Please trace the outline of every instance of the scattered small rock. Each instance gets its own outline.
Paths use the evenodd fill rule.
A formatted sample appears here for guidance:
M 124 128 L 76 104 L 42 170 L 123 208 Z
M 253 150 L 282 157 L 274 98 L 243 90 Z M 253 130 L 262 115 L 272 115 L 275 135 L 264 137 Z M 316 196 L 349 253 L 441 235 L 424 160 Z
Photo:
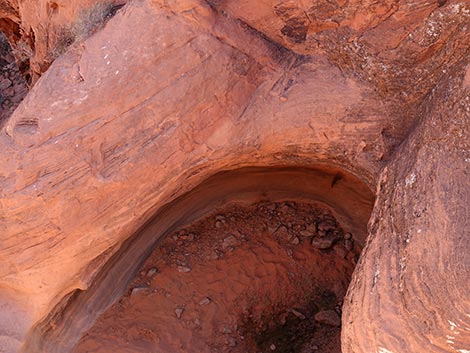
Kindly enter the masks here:
M 304 237 L 314 237 L 312 236 L 316 235 L 308 230 L 303 230 L 299 232 L 300 235 Z
M 176 308 L 175 310 L 175 314 L 178 319 L 180 319 L 183 313 L 184 309 L 182 308 Z
M 178 272 L 182 273 L 186 273 L 191 271 L 191 268 L 187 266 L 178 266 Z
M 157 268 L 153 267 L 154 268 L 149 269 L 146 275 L 147 277 L 151 277 L 155 275 L 158 271 Z
M 277 348 L 275 344 L 271 344 L 270 347 L 270 349 L 271 351 L 275 351 L 276 349 Z
M 288 213 L 291 209 L 291 208 L 288 203 L 284 203 L 277 209 L 282 213 Z
M 271 203 L 267 205 L 266 208 L 270 211 L 275 211 L 277 207 L 278 206 L 274 203 Z
M 227 334 L 231 334 L 232 332 L 232 330 L 231 329 L 227 327 L 223 327 L 220 331 L 222 333 Z
M 189 233 L 188 236 L 187 241 L 193 241 L 195 238 L 195 234 L 191 233 Z
M 290 241 L 293 239 L 293 235 L 289 233 L 288 229 L 284 226 L 280 226 L 275 232 L 274 235 L 282 239 L 284 239 L 288 241 Z
M 240 244 L 239 243 L 238 239 L 233 235 L 231 235 L 227 237 L 223 240 L 222 247 L 224 249 L 226 249 L 230 247 L 234 247 Z
M 293 253 L 292 249 L 288 248 L 286 250 L 287 255 L 291 258 L 293 258 Z
M 138 286 L 133 288 L 131 291 L 131 297 L 143 292 L 148 289 L 148 287 L 143 285 L 142 286 Z
M 210 255 L 209 254 L 206 258 L 210 260 L 215 260 L 219 259 L 220 256 L 217 250 L 213 250 Z
M 199 305 L 203 306 L 204 305 L 208 305 L 211 301 L 212 300 L 208 297 L 206 297 L 202 299 L 199 303 Z
M 333 310 L 325 310 L 317 313 L 314 317 L 317 322 L 331 326 L 337 327 L 341 326 L 341 319 L 337 313 Z
M 351 239 L 352 238 L 352 234 L 348 232 L 344 234 L 344 239 L 347 240 Z
M 298 237 L 294 237 L 291 241 L 292 244 L 297 245 L 301 242 L 300 241 Z
M 344 241 L 344 246 L 346 250 L 351 251 L 353 250 L 353 241 L 348 239 Z
M 194 234 L 192 233 L 188 233 L 190 234 L 181 234 L 179 238 L 180 239 L 184 241 L 190 241 L 194 240 Z
M 291 309 L 291 313 L 295 315 L 295 316 L 301 320 L 305 320 L 306 318 L 306 316 L 299 311 L 295 309 Z
M 12 82 L 8 79 L 4 79 L 0 81 L 0 90 L 4 90 L 8 88 L 12 85 Z
M 313 234 L 317 233 L 316 232 L 316 225 L 314 223 L 310 223 L 312 224 L 307 225 L 306 230 L 312 233 Z
M 345 258 L 349 252 L 341 245 L 338 244 L 334 246 L 334 250 L 337 255 L 342 258 Z
M 336 224 L 335 223 L 331 221 L 325 220 L 326 221 L 322 221 L 317 225 L 318 230 L 326 231 L 333 230 L 336 228 Z
M 330 249 L 333 245 L 334 243 L 334 239 L 330 238 L 313 238 L 311 243 L 312 245 L 313 246 L 319 249 L 324 250 Z
M 287 322 L 287 318 L 289 313 L 287 312 L 285 312 L 281 314 L 279 318 L 279 323 L 280 321 L 281 325 L 283 325 Z
M 227 345 L 230 347 L 235 347 L 237 344 L 237 342 L 235 338 L 231 337 L 230 336 L 227 340 Z

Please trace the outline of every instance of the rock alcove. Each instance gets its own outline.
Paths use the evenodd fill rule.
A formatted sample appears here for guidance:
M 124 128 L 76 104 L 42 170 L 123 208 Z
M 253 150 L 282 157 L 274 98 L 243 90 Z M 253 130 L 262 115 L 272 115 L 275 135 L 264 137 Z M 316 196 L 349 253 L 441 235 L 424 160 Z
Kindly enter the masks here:
M 0 0 L 0 30 L 6 36 L 26 88 L 18 84 L 18 106 L 2 112 L 0 143 L 0 349 L 8 353 L 67 353 L 110 305 L 119 298 L 159 241 L 191 226 L 240 201 L 243 207 L 258 207 L 260 201 L 301 205 L 319 202 L 327 206 L 345 233 L 352 233 L 355 245 L 364 245 L 342 307 L 341 348 L 343 353 L 465 353 L 470 351 L 470 280 L 469 234 L 470 92 L 470 10 L 468 1 L 390 0 L 375 2 L 364 0 L 338 1 L 164 0 L 98 1 Z M 368 205 L 351 203 L 370 194 L 373 189 Z M 345 186 L 358 192 L 353 198 Z
M 295 167 L 244 168 L 216 174 L 160 211 L 115 254 L 88 290 L 76 292 L 59 305 L 54 313 L 36 329 L 35 339 L 29 344 L 54 353 L 74 348 L 74 352 L 135 350 L 144 352 L 154 350 L 208 352 L 212 350 L 267 351 L 301 352 L 302 347 L 310 346 L 340 353 L 340 319 L 342 302 L 353 270 L 366 237 L 366 227 L 373 203 L 373 194 L 363 181 L 334 167 L 322 165 L 315 168 Z M 122 302 L 141 304 L 147 301 L 159 304 L 142 309 L 150 316 L 138 318 L 130 311 L 122 311 Z M 121 324 L 136 328 L 137 341 L 119 340 L 127 335 L 116 332 L 117 317 L 123 318 Z M 98 326 L 116 334 L 115 341 L 103 337 L 90 340 Z M 211 312 L 190 319 L 191 305 L 194 301 Z M 183 288 L 181 282 L 168 280 L 164 268 L 190 282 Z M 326 314 L 331 316 L 328 324 L 314 320 Z M 194 292 L 205 287 L 208 293 L 199 299 Z M 205 306 L 204 298 L 214 304 Z M 173 331 L 164 334 L 164 326 Z M 207 288 L 207 281 L 217 283 Z M 158 271 L 165 273 L 160 281 Z M 193 325 L 194 334 L 187 334 Z M 77 340 L 84 334 L 83 340 L 77 344 Z M 160 334 L 166 338 L 155 338 Z M 117 304 L 108 309 L 117 300 Z

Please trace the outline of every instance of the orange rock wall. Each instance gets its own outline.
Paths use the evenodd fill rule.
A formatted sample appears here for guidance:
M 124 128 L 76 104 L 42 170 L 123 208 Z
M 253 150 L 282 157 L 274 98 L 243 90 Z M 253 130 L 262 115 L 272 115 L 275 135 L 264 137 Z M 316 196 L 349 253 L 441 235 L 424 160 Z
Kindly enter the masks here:
M 402 309 L 428 296 L 427 307 L 441 306 L 442 284 L 453 279 L 452 303 L 463 303 L 455 310 L 445 306 L 444 318 L 466 310 L 465 302 L 459 300 L 468 283 L 455 280 L 468 273 L 468 258 L 462 250 L 456 257 L 452 249 L 465 243 L 468 179 L 465 153 L 469 150 L 465 127 L 468 122 L 468 85 L 466 81 L 470 9 L 466 2 L 387 1 L 378 5 L 365 1 L 317 3 L 316 7 L 307 2 L 163 1 L 139 0 L 125 6 L 100 30 L 83 42 L 76 43 L 45 72 L 0 132 L 0 234 L 0 304 L 4 319 L 0 321 L 0 341 L 8 352 L 16 351 L 31 334 L 34 326 L 45 319 L 57 304 L 77 289 L 85 292 L 117 249 L 163 207 L 220 171 L 252 166 L 299 167 L 326 165 L 357 177 L 372 189 L 379 185 L 369 242 L 350 293 L 351 302 L 347 305 L 343 343 L 345 352 L 407 352 L 418 352 L 422 336 L 427 337 L 422 353 L 455 349 L 436 339 L 439 332 L 447 332 L 441 319 L 421 321 L 421 317 Z M 58 15 L 47 15 L 51 5 L 42 1 L 17 4 L 2 1 L 1 16 L 35 32 L 36 51 L 29 66 L 37 79 L 42 71 L 48 41 L 62 24 L 71 22 L 83 4 L 58 3 Z M 451 263 L 428 256 L 426 239 L 412 244 L 418 255 L 411 263 L 401 261 L 402 244 L 395 243 L 417 228 L 414 217 L 389 219 L 391 204 L 407 215 L 417 196 L 436 217 L 434 223 L 419 228 L 430 240 L 448 236 L 434 247 L 439 259 L 454 258 Z M 413 284 L 417 277 L 410 277 L 408 291 L 394 295 L 409 273 L 426 273 L 431 290 Z M 458 315 L 461 335 L 453 340 L 456 348 L 468 343 L 465 316 Z M 433 206 L 441 198 L 455 199 L 459 206 Z M 370 292 L 365 281 L 377 282 L 381 292 Z M 453 277 L 437 277 L 436 264 Z M 392 263 L 383 268 L 376 252 Z M 386 306 L 377 305 L 378 293 L 386 298 Z M 453 183 L 445 184 L 447 169 Z M 374 279 L 377 268 L 385 275 Z M 360 317 L 354 323 L 346 317 Z M 408 272 L 398 270 L 403 263 Z

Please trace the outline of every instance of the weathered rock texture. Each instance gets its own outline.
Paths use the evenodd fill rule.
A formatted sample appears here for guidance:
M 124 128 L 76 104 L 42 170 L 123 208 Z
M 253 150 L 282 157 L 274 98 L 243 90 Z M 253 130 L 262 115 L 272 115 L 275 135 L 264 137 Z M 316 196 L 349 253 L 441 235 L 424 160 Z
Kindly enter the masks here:
M 98 19 L 105 21 L 114 14 L 116 10 L 125 4 L 125 0 L 82 0 L 78 1 L 56 0 L 28 0 L 24 1 L 14 0 L 1 0 L 0 5 L 0 29 L 11 42 L 18 63 L 26 78 L 34 83 L 58 56 L 64 53 L 67 47 L 77 40 L 82 40 L 97 29 Z
M 370 233 L 367 246 L 349 290 L 349 302 L 345 307 L 347 311 L 343 319 L 347 328 L 343 332 L 343 352 L 364 352 L 378 350 L 384 352 L 467 352 L 470 347 L 470 300 L 468 295 L 470 263 L 468 252 L 470 245 L 470 214 L 468 203 L 470 196 L 470 136 L 468 128 L 470 121 L 470 90 L 466 81 L 470 66 L 465 66 L 463 62 L 452 69 L 449 74 L 423 102 L 421 111 L 422 121 L 399 150 L 391 163 L 382 172 L 378 189 L 378 198 L 370 224 Z
M 0 346 L 6 352 L 66 352 L 79 337 L 81 331 L 117 296 L 158 237 L 186 222 L 192 212 L 173 213 L 173 218 L 157 217 L 176 205 L 174 201 L 218 172 L 246 167 L 308 167 L 317 170 L 325 187 L 314 195 L 337 205 L 352 205 L 343 212 L 346 219 L 359 215 L 358 235 L 370 209 L 367 188 L 379 187 L 369 238 L 345 306 L 343 352 L 463 352 L 470 347 L 468 294 L 470 263 L 467 253 L 469 225 L 469 93 L 470 3 L 459 1 L 319 1 L 177 1 L 139 0 L 127 4 L 85 41 L 75 43 L 47 69 L 0 133 L 0 235 Z M 76 23 L 78 14 L 92 2 L 64 2 L 25 1 L 20 4 L 9 0 L 0 2 L 1 27 L 15 47 L 26 37 L 35 45 L 29 59 L 33 82 L 48 66 L 46 51 L 57 43 L 59 27 Z M 202 193 L 202 197 L 222 202 L 228 187 Z M 330 193 L 342 184 L 351 193 Z M 354 209 L 354 194 L 366 197 Z M 154 228 L 143 229 L 153 217 Z
M 1 33 L 0 36 L 0 65 L 1 69 L 0 74 L 0 127 L 3 126 L 4 121 L 8 119 L 24 98 L 28 91 L 27 85 L 23 77 L 20 72 L 7 40 Z

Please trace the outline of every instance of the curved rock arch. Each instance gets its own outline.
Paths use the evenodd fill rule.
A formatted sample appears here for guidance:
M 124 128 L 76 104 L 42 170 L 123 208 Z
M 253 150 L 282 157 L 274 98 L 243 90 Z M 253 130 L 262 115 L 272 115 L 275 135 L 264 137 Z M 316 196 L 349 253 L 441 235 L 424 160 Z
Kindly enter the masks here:
M 82 333 L 90 327 L 100 314 L 122 295 L 127 285 L 150 253 L 165 236 L 216 210 L 233 203 L 242 204 L 251 204 L 260 200 L 281 201 L 285 199 L 320 203 L 331 209 L 346 231 L 351 232 L 358 244 L 364 244 L 367 231 L 366 226 L 373 204 L 373 195 L 368 187 L 356 178 L 329 166 L 316 166 L 316 168 L 284 167 L 245 168 L 217 173 L 207 179 L 187 193 L 161 208 L 151 220 L 127 240 L 123 244 L 97 274 L 94 280 L 85 291 L 77 291 L 67 296 L 48 316 L 45 320 L 35 327 L 26 342 L 26 351 L 66 352 L 73 348 Z
M 8 351 L 16 351 L 25 340 L 28 332 L 72 292 L 87 289 L 102 268 L 128 237 L 162 207 L 219 171 L 250 166 L 313 166 L 326 163 L 358 177 L 374 189 L 381 169 L 417 119 L 422 121 L 382 174 L 368 243 L 349 293 L 350 302 L 345 306 L 343 349 L 347 352 L 463 351 L 469 345 L 467 303 L 461 299 L 458 310 L 443 302 L 440 285 L 419 296 L 416 278 L 399 268 L 425 268 L 428 282 L 443 280 L 433 272 L 434 260 L 422 255 L 420 262 L 404 262 L 398 255 L 409 242 L 418 249 L 426 247 L 426 238 L 405 236 L 416 223 L 401 206 L 399 231 L 389 232 L 390 205 L 414 204 L 402 190 L 420 185 L 419 197 L 433 201 L 432 185 L 462 204 L 462 211 L 436 212 L 440 218 L 453 219 L 448 242 L 466 245 L 468 185 L 467 178 L 468 126 L 468 59 L 449 60 L 450 74 L 441 79 L 441 87 L 423 101 L 416 116 L 408 109 L 405 127 L 398 128 L 396 99 L 385 100 L 383 93 L 360 78 L 347 73 L 342 65 L 319 51 L 308 55 L 288 42 L 282 46 L 272 41 L 269 31 L 255 31 L 257 22 L 246 17 L 240 22 L 230 6 L 217 13 L 219 4 L 206 5 L 197 1 L 178 4 L 154 1 L 138 1 L 124 8 L 104 29 L 57 60 L 36 85 L 2 130 L 0 144 L 4 152 L 0 158 L 2 216 L 0 303 L 5 319 L 0 324 L 0 340 Z M 468 274 L 468 257 L 461 251 L 454 252 L 441 244 L 444 254 L 454 254 L 450 268 L 458 270 L 445 282 L 452 284 L 454 304 L 466 291 L 466 283 L 459 284 L 457 278 Z M 432 157 L 435 166 L 455 165 L 450 175 L 453 189 L 443 183 L 442 169 L 422 169 L 422 175 L 405 173 L 412 167 L 411 157 L 418 168 Z M 422 322 L 402 308 L 414 306 L 413 298 L 427 298 L 429 305 L 436 305 Z M 403 295 L 402 287 L 387 283 L 388 275 L 416 289 Z M 376 306 L 378 298 L 385 294 L 390 307 Z M 368 290 L 371 284 L 384 289 L 381 293 Z M 118 35 L 124 31 L 133 30 L 133 36 Z M 437 237 L 436 230 L 429 230 L 428 238 Z M 395 296 L 398 291 L 404 300 L 398 304 Z M 452 338 L 440 341 L 441 332 Z M 443 117 L 453 114 L 451 125 Z M 416 104 L 422 92 L 409 101 Z M 35 346 L 26 346 L 25 350 L 34 352 Z M 453 104 L 439 104 L 444 98 Z M 376 267 L 389 257 L 387 265 Z M 405 237 L 405 244 L 394 241 Z M 145 28 L 134 23 L 149 23 Z

